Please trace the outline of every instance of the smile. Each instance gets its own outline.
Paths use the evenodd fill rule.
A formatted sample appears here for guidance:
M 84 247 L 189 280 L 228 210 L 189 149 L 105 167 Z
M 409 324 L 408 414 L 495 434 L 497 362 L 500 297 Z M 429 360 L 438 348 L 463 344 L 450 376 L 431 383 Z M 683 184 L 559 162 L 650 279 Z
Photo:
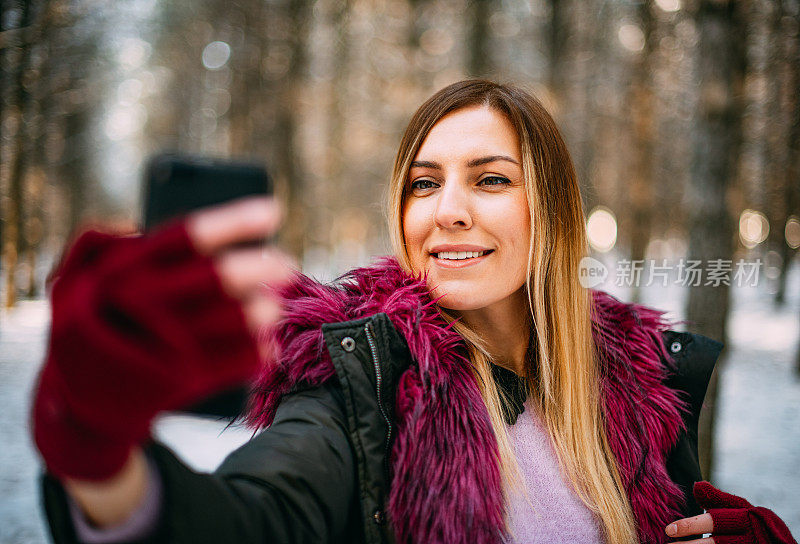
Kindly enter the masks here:
M 484 260 L 489 254 L 493 253 L 493 250 L 484 250 L 482 251 L 444 251 L 435 253 L 431 253 L 435 263 L 439 266 L 446 268 L 459 268 L 476 264 Z
M 448 251 L 446 252 L 441 252 L 432 254 L 439 259 L 452 260 L 461 260 L 475 258 L 482 256 L 489 251 Z

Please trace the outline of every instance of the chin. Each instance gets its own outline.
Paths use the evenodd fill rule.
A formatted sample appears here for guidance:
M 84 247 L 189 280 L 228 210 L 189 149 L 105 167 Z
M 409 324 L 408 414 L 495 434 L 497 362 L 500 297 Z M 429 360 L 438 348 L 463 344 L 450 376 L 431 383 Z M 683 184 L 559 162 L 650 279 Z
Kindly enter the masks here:
M 480 288 L 476 286 L 472 286 L 450 285 L 449 282 L 441 282 L 432 292 L 433 297 L 442 297 L 436 302 L 439 306 L 447 310 L 460 311 L 476 310 L 485 307 L 491 303 L 484 298 L 475 295 L 482 292 Z
M 455 297 L 444 297 L 437 302 L 437 305 L 446 310 L 457 311 L 465 311 L 473 309 L 472 305 L 468 304 L 464 304 L 464 302 L 459 300 L 455 300 Z

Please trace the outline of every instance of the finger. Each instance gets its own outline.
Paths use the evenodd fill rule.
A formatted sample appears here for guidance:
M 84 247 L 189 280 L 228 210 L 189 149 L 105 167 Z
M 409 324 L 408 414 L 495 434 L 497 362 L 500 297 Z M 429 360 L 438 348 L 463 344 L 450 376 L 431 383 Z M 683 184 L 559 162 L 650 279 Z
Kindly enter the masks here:
M 714 538 L 712 537 L 706 537 L 708 538 L 695 539 L 687 541 L 680 541 L 684 544 L 714 544 L 715 542 Z
M 275 325 L 281 317 L 282 313 L 281 305 L 274 298 L 261 296 L 256 296 L 248 300 L 243 306 L 243 311 L 249 328 L 258 336 L 266 328 Z
M 186 228 L 193 243 L 198 252 L 209 255 L 217 252 L 232 244 L 261 239 L 273 234 L 280 224 L 282 212 L 280 207 L 274 199 L 267 197 L 250 197 L 195 212 L 187 217 Z
M 666 527 L 666 534 L 671 537 L 682 537 L 696 535 L 700 535 L 713 532 L 713 520 L 710 514 L 705 514 L 677 520 Z
M 215 260 L 215 268 L 220 279 L 223 289 L 232 296 L 242 299 L 262 290 L 264 285 L 276 287 L 286 284 L 294 275 L 296 267 L 292 259 L 285 254 L 275 249 L 257 248 L 226 251 Z

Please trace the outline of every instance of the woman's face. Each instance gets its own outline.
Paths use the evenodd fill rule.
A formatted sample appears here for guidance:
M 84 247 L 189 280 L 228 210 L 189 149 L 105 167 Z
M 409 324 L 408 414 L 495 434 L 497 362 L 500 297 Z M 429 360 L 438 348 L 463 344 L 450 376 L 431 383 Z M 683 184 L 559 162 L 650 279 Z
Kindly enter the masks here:
M 417 272 L 428 271 L 428 284 L 440 298 L 438 305 L 453 310 L 477 310 L 501 303 L 519 292 L 526 281 L 526 268 L 531 233 L 529 210 L 525 193 L 519 138 L 512 124 L 503 114 L 483 106 L 474 106 L 451 112 L 436 123 L 424 140 L 409 170 L 408 191 L 403 211 L 403 229 L 412 268 Z

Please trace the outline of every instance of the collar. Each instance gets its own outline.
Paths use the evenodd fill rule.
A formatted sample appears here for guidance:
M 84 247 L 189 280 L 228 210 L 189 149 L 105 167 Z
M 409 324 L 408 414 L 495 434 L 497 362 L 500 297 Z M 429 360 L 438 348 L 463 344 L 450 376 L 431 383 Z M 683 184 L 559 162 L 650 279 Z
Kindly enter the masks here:
M 514 425 L 520 415 L 524 412 L 525 408 L 524 404 L 527 398 L 527 390 L 525 379 L 510 370 L 498 365 L 492 364 L 491 367 L 492 373 L 495 383 L 501 394 L 501 399 L 503 403 L 503 414 L 507 425 Z

